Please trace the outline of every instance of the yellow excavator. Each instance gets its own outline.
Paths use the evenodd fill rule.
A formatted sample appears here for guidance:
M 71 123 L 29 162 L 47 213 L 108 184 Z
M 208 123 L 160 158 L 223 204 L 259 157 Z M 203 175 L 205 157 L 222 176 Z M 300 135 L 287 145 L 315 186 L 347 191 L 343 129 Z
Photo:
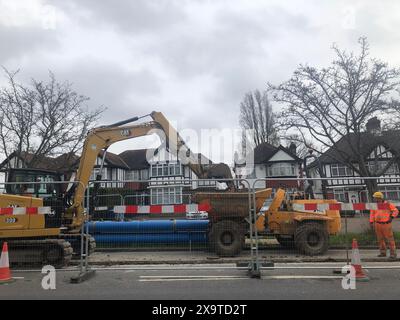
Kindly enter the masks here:
M 180 159 L 185 158 L 186 163 L 199 178 L 207 178 L 207 171 L 185 144 L 183 140 L 161 112 L 151 112 L 152 121 L 150 121 L 134 125 L 130 124 L 145 117 L 136 117 L 110 125 L 95 128 L 89 132 L 84 143 L 78 170 L 71 188 L 51 203 L 45 203 L 43 199 L 39 197 L 13 194 L 0 194 L 0 208 L 35 208 L 47 205 L 51 206 L 52 212 L 46 215 L 30 214 L 16 215 L 4 214 L 0 215 L 0 241 L 8 241 L 11 262 L 16 265 L 49 264 L 56 266 L 64 266 L 71 260 L 73 252 L 79 252 L 81 239 L 80 231 L 85 219 L 85 211 L 83 203 L 86 189 L 99 154 L 103 151 L 103 162 L 108 148 L 114 143 L 125 140 L 155 133 L 159 135 L 165 144 L 166 148 L 173 154 L 180 154 Z M 94 249 L 95 245 L 94 240 L 90 238 L 90 249 Z M 33 171 L 29 169 L 19 169 L 21 177 L 25 171 Z

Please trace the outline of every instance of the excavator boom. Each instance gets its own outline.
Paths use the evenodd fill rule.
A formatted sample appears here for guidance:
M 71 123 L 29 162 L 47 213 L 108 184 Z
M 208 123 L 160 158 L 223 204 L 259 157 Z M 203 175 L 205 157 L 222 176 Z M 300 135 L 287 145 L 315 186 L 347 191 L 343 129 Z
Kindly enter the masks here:
M 77 231 L 83 223 L 83 214 L 84 210 L 82 206 L 85 191 L 88 185 L 97 158 L 102 150 L 106 150 L 113 144 L 120 141 L 143 136 L 155 133 L 159 135 L 167 150 L 174 155 L 179 155 L 199 178 L 203 177 L 204 171 L 202 166 L 187 146 L 183 140 L 162 113 L 153 111 L 150 115 L 153 120 L 145 123 L 133 125 L 126 125 L 132 122 L 139 120 L 140 118 L 136 117 L 107 126 L 99 127 L 94 129 L 89 132 L 84 144 L 79 167 L 75 178 L 76 184 L 73 199 L 73 203 L 71 207 L 67 209 L 65 216 L 66 221 L 72 221 L 68 227 Z

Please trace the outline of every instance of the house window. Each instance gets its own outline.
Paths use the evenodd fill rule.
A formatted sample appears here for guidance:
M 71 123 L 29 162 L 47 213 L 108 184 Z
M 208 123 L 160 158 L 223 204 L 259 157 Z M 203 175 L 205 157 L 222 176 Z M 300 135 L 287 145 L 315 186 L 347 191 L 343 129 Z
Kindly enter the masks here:
M 100 169 L 98 168 L 94 168 L 92 174 L 92 176 L 90 180 L 96 180 L 96 178 L 100 173 Z
M 136 181 L 144 180 L 148 180 L 149 178 L 149 172 L 147 169 L 144 169 L 140 170 L 134 170 L 127 173 L 127 180 Z
M 384 174 L 399 174 L 399 169 L 398 164 L 394 163 L 396 164 L 393 164 L 386 170 Z
M 344 189 L 335 189 L 333 190 L 334 194 L 334 197 L 337 201 L 342 202 L 347 202 L 346 195 L 346 191 L 345 193 Z
M 135 181 L 139 180 L 140 174 L 139 176 L 139 171 L 137 170 L 132 170 L 134 171 L 129 171 L 127 174 L 127 180 Z
M 394 187 L 386 186 L 388 187 L 383 187 L 381 190 L 384 195 L 385 199 L 393 201 L 399 201 L 400 199 L 400 188 L 392 186 Z
M 156 164 L 151 166 L 151 177 L 158 177 L 177 176 L 181 176 L 182 174 L 182 167 L 180 163 L 164 163 L 160 164 Z
M 273 164 L 269 166 L 268 167 L 268 176 L 272 177 L 281 176 L 295 176 L 295 166 L 294 164 L 286 163 L 276 163 L 278 164 Z
M 368 162 L 367 164 L 368 168 L 371 173 L 375 173 L 380 171 L 384 169 L 388 164 L 388 161 L 379 161 L 375 162 Z M 398 163 L 393 163 L 393 164 L 389 166 L 385 172 L 383 174 L 389 175 L 394 174 L 399 174 L 399 168 L 397 164 Z
M 338 164 L 333 164 L 332 163 L 331 168 L 332 177 L 351 176 L 353 176 L 353 170 L 350 168 L 344 165 Z
M 149 171 L 147 169 L 143 169 L 142 171 L 141 169 L 141 180 L 148 180 L 149 178 Z
M 216 185 L 216 181 L 208 180 L 198 180 L 198 187 L 215 187 Z M 218 177 L 214 177 L 215 180 Z M 223 179 L 222 177 L 221 179 Z
M 387 164 L 387 161 L 378 161 L 376 162 L 372 161 L 367 163 L 368 170 L 373 174 L 377 172 L 382 170 Z
M 178 204 L 182 203 L 182 187 L 165 187 L 163 188 L 157 188 L 151 189 L 151 204 L 154 205 L 161 205 Z

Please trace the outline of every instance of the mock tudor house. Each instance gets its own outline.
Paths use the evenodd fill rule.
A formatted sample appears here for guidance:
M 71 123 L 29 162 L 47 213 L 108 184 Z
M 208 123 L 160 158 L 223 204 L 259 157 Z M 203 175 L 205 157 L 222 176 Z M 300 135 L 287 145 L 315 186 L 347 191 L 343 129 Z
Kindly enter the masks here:
M 212 188 L 216 188 L 216 181 L 201 181 L 191 169 L 169 153 L 159 152 L 155 149 L 143 149 L 139 150 L 130 150 L 117 154 L 107 152 L 104 159 L 101 183 L 101 188 L 124 188 L 131 198 L 130 204 L 148 205 L 188 203 L 194 190 L 200 190 Z M 62 155 L 56 158 L 42 157 L 32 169 L 52 170 L 63 174 L 64 180 L 68 181 L 79 166 L 79 157 L 75 155 L 71 156 Z M 231 179 L 232 175 L 229 167 L 224 163 L 214 164 L 202 154 L 196 154 L 199 161 L 207 171 L 209 179 Z M 19 155 L 14 153 L 0 164 L 0 168 L 27 168 L 29 161 L 24 162 L 23 159 L 31 159 L 32 155 L 28 154 Z M 100 170 L 104 152 L 100 152 L 91 176 L 91 180 L 95 180 Z
M 283 188 L 289 192 L 296 192 L 301 187 L 297 178 L 301 176 L 301 169 L 302 161 L 296 154 L 296 146 L 293 142 L 287 149 L 281 145 L 276 147 L 268 143 L 263 143 L 254 148 L 247 158 L 247 163 L 244 161 L 235 161 L 234 170 L 237 179 L 245 179 L 252 187 L 253 183 L 256 189 L 269 188 L 275 190 L 278 188 Z M 263 179 L 258 182 L 257 179 Z
M 36 169 L 54 171 L 60 173 L 64 181 L 69 181 L 74 172 L 78 169 L 80 157 L 74 154 L 63 154 L 55 158 L 42 156 L 36 161 L 34 165 L 30 165 L 33 155 L 29 153 L 22 152 L 21 154 L 14 152 L 0 164 L 0 169 L 15 168 L 25 168 Z M 124 180 L 127 172 L 129 168 L 118 155 L 108 152 L 105 158 L 102 177 L 102 180 L 109 181 Z M 100 167 L 102 160 L 103 153 L 100 153 L 91 176 L 91 180 L 95 180 L 96 175 L 99 173 Z M 113 183 L 113 187 L 123 186 L 123 184 L 119 184 Z
M 74 166 L 77 164 L 74 162 L 79 162 L 79 158 L 72 154 L 64 154 L 54 158 L 42 156 L 38 158 L 36 162 L 35 169 L 52 170 L 59 169 L 60 166 L 67 167 Z M 0 164 L 0 169 L 11 168 L 26 168 L 31 161 L 32 163 L 34 155 L 30 153 L 26 152 L 13 152 L 2 162 Z
M 102 187 L 115 188 L 120 188 L 124 187 L 124 183 L 116 182 L 126 180 L 127 174 L 130 169 L 123 159 L 118 155 L 110 152 L 106 152 L 102 172 L 102 181 L 110 181 L 110 182 L 102 184 Z M 103 156 L 103 150 L 96 159 L 96 163 L 91 176 L 90 180 L 96 180 L 96 176 L 100 173 L 102 160 Z
M 26 152 L 12 152 L 0 165 L 0 170 L 24 168 L 36 169 L 43 170 L 54 171 L 58 172 L 62 176 L 64 180 L 69 180 L 72 172 L 76 171 L 79 164 L 79 157 L 74 154 L 70 153 L 63 154 L 57 157 L 53 157 L 41 156 L 36 159 L 34 165 L 29 165 L 34 159 L 34 155 L 30 153 Z
M 134 180 L 134 182 L 128 182 L 126 187 L 134 189 L 140 199 L 139 204 L 153 204 L 151 205 L 188 203 L 194 190 L 199 190 L 211 188 L 216 188 L 216 181 L 209 182 L 200 180 L 188 165 L 183 164 L 177 157 L 167 153 L 159 154 L 153 149 L 144 149 L 140 150 L 131 150 L 121 153 L 120 156 L 129 166 L 130 170 L 127 174 L 127 180 Z M 207 179 L 232 179 L 230 168 L 224 163 L 214 164 L 202 154 L 196 154 L 199 161 L 208 173 Z
M 168 154 L 160 156 L 155 149 L 144 149 L 140 150 L 128 150 L 119 155 L 128 164 L 130 169 L 127 175 L 127 180 L 134 181 L 127 183 L 126 187 L 134 190 L 140 199 L 138 204 L 150 204 L 154 205 L 163 204 L 172 204 L 183 203 L 188 199 L 184 199 L 185 195 L 184 190 L 191 189 L 192 179 L 195 179 L 195 176 L 188 166 L 185 166 L 177 159 Z
M 399 203 L 400 197 L 400 173 L 399 169 L 400 143 L 400 130 L 381 131 L 380 121 L 375 117 L 368 121 L 365 132 L 360 135 L 361 153 L 371 172 L 377 172 L 376 168 L 381 169 L 387 168 L 377 181 L 379 190 L 383 192 L 386 198 Z M 322 168 L 327 178 L 333 177 L 337 179 L 327 180 L 326 184 L 328 197 L 337 199 L 338 201 L 355 203 L 368 201 L 367 191 L 366 186 L 363 180 L 356 178 L 360 176 L 348 166 L 342 162 L 338 161 L 340 158 L 338 150 L 342 150 L 347 154 L 353 156 L 350 160 L 357 166 L 355 156 L 351 151 L 351 143 L 354 143 L 358 137 L 354 134 L 350 134 L 337 141 L 335 148 L 330 148 L 319 157 Z M 314 162 L 314 168 L 310 170 L 312 173 L 313 177 L 318 177 L 316 167 Z M 318 194 L 321 194 L 321 183 L 317 182 L 315 186 Z

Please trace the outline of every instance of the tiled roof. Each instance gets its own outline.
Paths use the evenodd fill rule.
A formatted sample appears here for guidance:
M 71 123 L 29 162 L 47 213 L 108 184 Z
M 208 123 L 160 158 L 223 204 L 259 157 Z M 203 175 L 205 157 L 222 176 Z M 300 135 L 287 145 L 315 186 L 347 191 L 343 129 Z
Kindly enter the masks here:
M 367 132 L 362 133 L 359 135 L 353 133 L 341 138 L 336 144 L 325 152 L 320 157 L 320 162 L 326 164 L 342 162 L 357 162 L 357 154 L 353 151 L 352 147 L 356 146 L 359 138 L 360 140 L 360 152 L 365 160 L 373 150 L 379 145 L 385 146 L 390 149 L 395 153 L 400 154 L 400 130 L 392 130 L 390 131 L 384 131 L 377 135 Z

